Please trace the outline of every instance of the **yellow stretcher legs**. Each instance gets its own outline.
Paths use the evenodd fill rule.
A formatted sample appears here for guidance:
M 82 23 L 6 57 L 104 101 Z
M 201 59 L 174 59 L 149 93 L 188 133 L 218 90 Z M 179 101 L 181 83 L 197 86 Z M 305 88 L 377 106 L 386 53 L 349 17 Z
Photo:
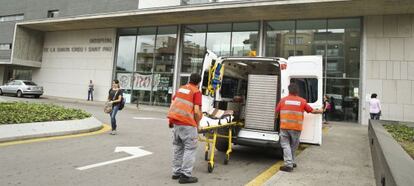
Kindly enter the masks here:
M 213 172 L 214 168 L 214 159 L 216 146 L 217 138 L 224 138 L 228 140 L 228 148 L 225 155 L 224 164 L 228 164 L 228 162 L 230 158 L 230 154 L 232 151 L 232 129 L 237 126 L 241 126 L 241 124 L 240 123 L 232 122 L 233 123 L 228 123 L 226 124 L 209 127 L 201 128 L 198 133 L 203 133 L 204 137 L 199 136 L 199 140 L 205 142 L 206 142 L 205 149 L 205 160 L 208 161 L 208 171 L 209 173 Z M 219 134 L 218 133 L 218 129 L 222 129 L 224 128 L 228 130 L 228 131 L 227 135 Z

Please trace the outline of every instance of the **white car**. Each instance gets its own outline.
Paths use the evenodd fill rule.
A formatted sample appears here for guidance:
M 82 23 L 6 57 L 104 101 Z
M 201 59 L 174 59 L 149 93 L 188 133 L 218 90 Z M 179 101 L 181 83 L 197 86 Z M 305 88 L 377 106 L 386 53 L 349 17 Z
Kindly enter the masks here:
M 2 86 L 0 86 L 0 95 L 7 94 L 14 94 L 18 97 L 22 97 L 25 95 L 32 95 L 37 98 L 39 98 L 43 93 L 43 87 L 41 86 L 39 86 L 33 82 L 28 80 L 14 80 Z

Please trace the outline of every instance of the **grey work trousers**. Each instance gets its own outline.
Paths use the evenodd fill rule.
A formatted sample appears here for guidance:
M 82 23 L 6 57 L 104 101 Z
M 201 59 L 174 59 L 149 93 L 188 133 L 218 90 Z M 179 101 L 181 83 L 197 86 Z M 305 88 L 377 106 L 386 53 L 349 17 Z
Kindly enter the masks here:
M 173 148 L 174 154 L 173 158 L 172 167 L 173 175 L 184 174 L 186 176 L 191 177 L 194 164 L 196 158 L 196 154 L 198 138 L 198 131 L 196 127 L 190 126 L 178 125 L 174 125 L 173 132 Z
M 299 145 L 300 141 L 300 137 L 301 131 L 280 129 L 280 142 L 283 149 L 284 166 L 293 167 L 293 163 L 295 163 L 295 152 L 297 149 Z

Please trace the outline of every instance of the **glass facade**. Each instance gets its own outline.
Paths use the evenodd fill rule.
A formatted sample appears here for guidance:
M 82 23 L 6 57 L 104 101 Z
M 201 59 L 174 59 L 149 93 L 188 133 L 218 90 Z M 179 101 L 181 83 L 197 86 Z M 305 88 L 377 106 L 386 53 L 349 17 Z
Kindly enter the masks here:
M 331 103 L 336 106 L 328 113 L 328 119 L 342 121 L 358 121 L 360 59 L 361 31 L 361 20 L 358 18 L 347 18 L 343 19 L 298 20 L 294 21 L 275 21 L 267 22 L 265 26 L 265 55 L 269 57 L 282 57 L 287 58 L 290 56 L 313 55 L 322 55 L 324 64 L 324 94 L 329 96 Z
M 127 102 L 166 106 L 170 104 L 171 100 L 176 45 L 177 43 L 177 26 L 165 26 L 161 27 L 149 27 L 120 29 L 118 32 L 118 40 L 116 66 L 116 78 L 120 80 L 121 86 L 125 91 L 125 97 Z
M 249 56 L 256 55 L 258 44 L 259 22 L 243 22 L 241 23 L 229 23 L 209 24 L 187 25 L 183 27 L 184 32 L 183 35 L 183 44 L 181 68 L 180 79 L 180 84 L 184 84 L 188 82 L 188 78 L 191 73 L 201 73 L 202 67 L 202 61 L 207 49 L 212 51 L 219 56 Z
M 259 46 L 263 45 L 263 55 L 269 57 L 284 57 L 306 55 L 323 55 L 324 65 L 324 94 L 329 96 L 334 107 L 328 115 L 330 120 L 353 121 L 358 120 L 361 31 L 361 18 L 346 18 L 344 19 L 292 20 L 282 21 L 265 21 L 263 27 L 263 44 L 259 42 L 259 34 L 260 26 L 259 22 L 218 23 L 206 24 L 183 25 L 181 31 L 181 45 L 177 78 L 177 86 L 187 83 L 191 73 L 201 73 L 203 57 L 207 49 L 212 51 L 220 56 L 253 56 L 258 55 Z M 118 41 L 116 59 L 116 68 L 115 77 L 121 81 L 122 88 L 126 89 L 126 97 L 130 102 L 154 105 L 169 105 L 173 89 L 174 69 L 176 58 L 177 34 L 177 26 L 155 26 L 153 27 L 127 28 L 118 30 Z

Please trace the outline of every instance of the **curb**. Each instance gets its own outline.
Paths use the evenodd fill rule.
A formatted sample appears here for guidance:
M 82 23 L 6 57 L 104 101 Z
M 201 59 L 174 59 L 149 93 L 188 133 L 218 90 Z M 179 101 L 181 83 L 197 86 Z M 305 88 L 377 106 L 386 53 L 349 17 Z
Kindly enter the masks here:
M 33 139 L 36 138 L 40 138 L 57 136 L 70 135 L 91 132 L 97 131 L 103 128 L 103 123 L 93 117 L 80 120 L 59 121 L 45 122 L 32 123 L 20 124 L 0 125 L 0 143 L 13 141 Z
M 394 185 L 409 186 L 414 184 L 414 178 L 412 175 L 412 170 L 414 170 L 414 162 L 408 154 L 402 147 L 383 126 L 384 124 L 393 125 L 397 125 L 401 123 L 397 121 L 379 120 L 369 120 L 368 134 L 371 151 L 375 180 L 377 185 Z M 414 124 L 407 124 L 409 126 L 414 126 Z

